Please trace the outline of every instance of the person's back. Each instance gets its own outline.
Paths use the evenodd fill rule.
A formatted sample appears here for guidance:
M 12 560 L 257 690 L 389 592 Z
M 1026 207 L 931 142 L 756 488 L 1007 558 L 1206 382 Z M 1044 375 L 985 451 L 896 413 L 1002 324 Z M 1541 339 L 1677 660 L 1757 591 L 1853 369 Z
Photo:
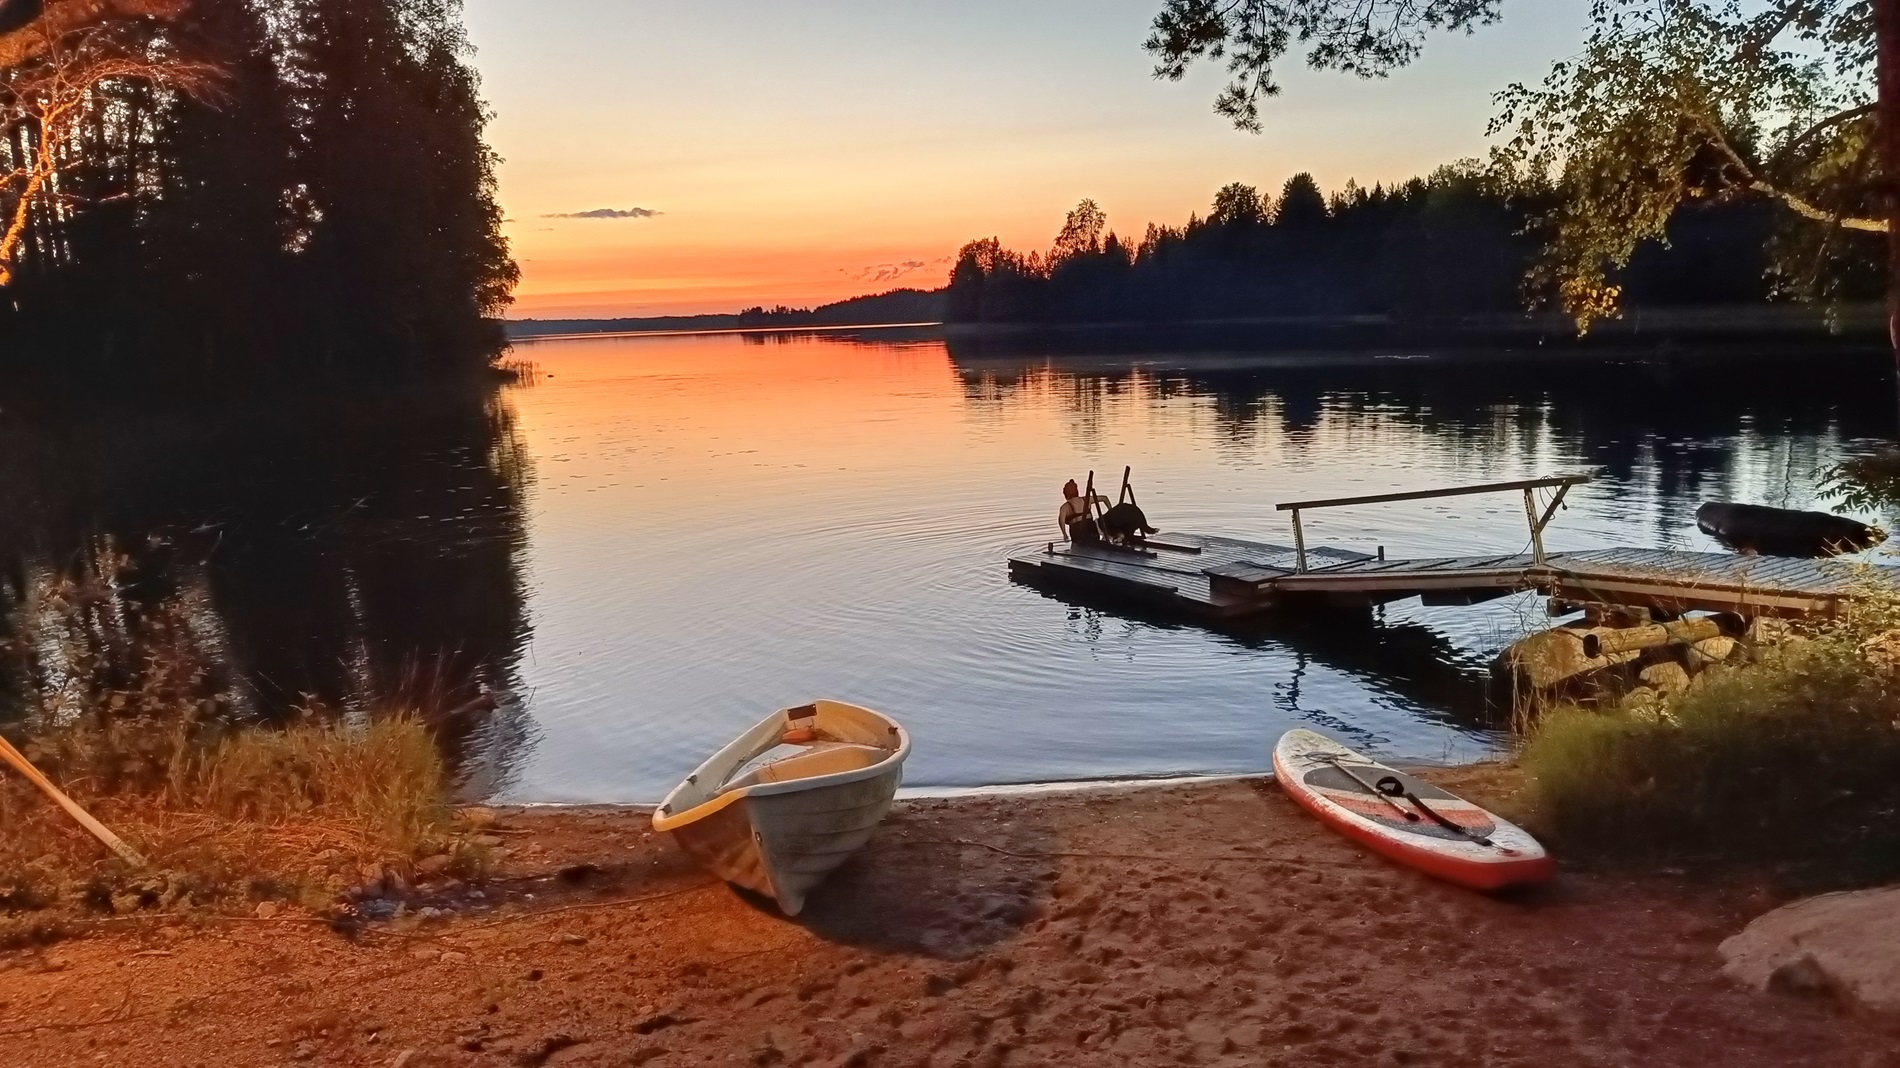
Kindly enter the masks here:
M 1063 486 L 1064 502 L 1058 511 L 1058 524 L 1066 540 L 1073 542 L 1094 542 L 1099 540 L 1099 531 L 1090 512 L 1090 495 L 1084 495 L 1072 478 Z M 1107 499 L 1097 494 L 1093 496 L 1094 502 L 1107 505 Z

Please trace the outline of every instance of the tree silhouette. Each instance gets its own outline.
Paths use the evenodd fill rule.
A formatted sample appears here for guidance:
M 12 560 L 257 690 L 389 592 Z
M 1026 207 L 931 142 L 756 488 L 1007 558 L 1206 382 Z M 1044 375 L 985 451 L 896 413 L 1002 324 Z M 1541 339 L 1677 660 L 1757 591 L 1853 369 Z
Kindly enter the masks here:
M 1236 181 L 1225 186 L 1216 193 L 1208 220 L 1212 224 L 1224 226 L 1251 226 L 1265 223 L 1269 215 L 1268 207 L 1257 188 Z
M 1556 193 L 1542 223 L 1549 250 L 1531 277 L 1533 292 L 1556 296 L 1582 325 L 1617 310 L 1623 293 L 1613 276 L 1627 267 L 1645 243 L 1665 238 L 1678 211 L 1701 199 L 1753 197 L 1777 203 L 1800 231 L 1773 265 L 1795 296 L 1832 295 L 1842 267 L 1855 271 L 1864 260 L 1856 233 L 1885 234 L 1890 338 L 1900 359 L 1900 197 L 1891 193 L 1900 169 L 1900 0 L 1591 0 L 1591 35 L 1582 54 L 1555 63 L 1542 86 L 1506 88 L 1492 133 L 1506 137 L 1498 170 L 1536 192 Z M 1156 76 L 1178 81 L 1199 60 L 1225 61 L 1232 79 L 1214 105 L 1241 129 L 1260 131 L 1260 101 L 1279 92 L 1273 72 L 1288 52 L 1301 47 L 1310 66 L 1373 77 L 1414 60 L 1432 30 L 1469 30 L 1500 18 L 1503 0 L 1166 0 L 1144 45 L 1157 59 Z
M 1324 221 L 1327 216 L 1326 200 L 1315 178 L 1310 173 L 1302 172 L 1292 176 L 1285 184 L 1276 211 L 1276 224 L 1299 228 L 1310 228 Z
M 487 362 L 503 343 L 496 320 L 519 276 L 500 233 L 494 154 L 482 138 L 487 120 L 456 0 L 51 0 L 42 19 L 0 40 L 5 76 L 24 80 L 50 63 L 42 35 L 81 9 L 113 11 L 114 38 L 125 56 L 219 70 L 214 101 L 178 82 L 115 72 L 90 84 L 64 150 L 53 154 L 38 197 L 0 194 L 0 207 L 23 206 L 9 304 L 0 307 L 0 339 L 15 364 L 61 366 L 137 379 L 203 376 L 252 380 L 363 370 L 406 372 Z M 0 173 L 31 174 L 47 122 L 16 109 L 0 137 Z
M 945 315 L 956 322 L 1157 322 L 1286 317 L 1299 319 L 1379 316 L 1402 323 L 1490 313 L 1513 317 L 1521 313 L 1521 279 L 1538 258 L 1538 243 L 1525 227 L 1550 209 L 1553 198 L 1505 195 L 1482 166 L 1468 161 L 1395 186 L 1366 189 L 1350 182 L 1329 199 L 1308 173 L 1290 179 L 1270 220 L 1256 190 L 1239 182 L 1221 188 L 1206 219 L 1192 217 L 1182 226 L 1149 224 L 1141 241 L 1133 245 L 1110 233 L 1097 244 L 1091 236 L 1107 226 L 1096 210 L 1072 211 L 1049 259 L 1013 252 L 992 237 L 963 246 L 950 276 Z M 1708 202 L 1675 214 L 1667 242 L 1639 249 L 1625 274 L 1629 301 L 1643 307 L 1732 306 L 1763 302 L 1771 295 L 1765 274 L 1771 225 L 1768 204 Z M 1878 292 L 1873 273 L 1865 271 L 1842 294 L 1860 300 Z

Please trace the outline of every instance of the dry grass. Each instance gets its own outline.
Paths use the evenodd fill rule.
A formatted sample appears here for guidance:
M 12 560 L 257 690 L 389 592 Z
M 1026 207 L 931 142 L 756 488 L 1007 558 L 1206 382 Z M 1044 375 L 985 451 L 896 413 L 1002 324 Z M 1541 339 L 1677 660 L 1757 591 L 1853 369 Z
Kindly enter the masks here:
M 1756 662 L 1709 671 L 1690 691 L 1664 698 L 1644 694 L 1611 709 L 1561 708 L 1543 717 L 1523 754 L 1523 764 L 1536 782 L 1536 827 L 1570 854 L 1620 861 L 1737 863 L 1778 867 L 1806 882 L 1843 885 L 1900 876 L 1900 598 L 1876 590 L 1841 618 L 1808 626 L 1786 643 L 1758 650 Z
M 355 727 L 313 722 L 282 729 L 241 729 L 205 742 L 186 741 L 161 761 L 146 752 L 147 766 L 163 768 L 163 777 L 137 779 L 125 775 L 124 732 L 72 727 L 41 738 L 33 749 L 70 793 L 145 855 L 150 866 L 136 872 L 111 855 L 16 776 L 0 777 L 0 912 L 24 913 L 59 906 L 113 912 L 200 906 L 247 908 L 258 900 L 286 900 L 320 908 L 344 889 L 388 871 L 407 881 L 417 857 L 451 852 L 459 875 L 478 874 L 483 857 L 454 838 L 445 769 L 432 735 L 416 718 L 397 716 Z M 103 793 L 97 765 L 109 768 L 118 789 Z
M 153 604 L 126 596 L 126 559 L 104 541 L 77 574 L 46 575 L 37 591 L 10 611 L 0 638 L 0 676 L 26 715 L 17 728 L 22 750 L 41 770 L 144 855 L 150 865 L 136 872 L 108 852 L 18 776 L 0 769 L 0 942 L 37 936 L 62 909 L 125 911 L 202 906 L 247 908 L 257 900 L 290 900 L 321 907 L 341 890 L 393 872 L 399 882 L 410 879 L 416 858 L 448 853 L 454 874 L 476 874 L 485 858 L 454 835 L 449 807 L 450 778 L 431 726 L 472 707 L 469 686 L 453 684 L 444 667 L 406 672 L 389 695 L 359 699 L 357 715 L 306 705 L 288 726 L 244 726 L 201 623 L 203 593 L 188 586 Z

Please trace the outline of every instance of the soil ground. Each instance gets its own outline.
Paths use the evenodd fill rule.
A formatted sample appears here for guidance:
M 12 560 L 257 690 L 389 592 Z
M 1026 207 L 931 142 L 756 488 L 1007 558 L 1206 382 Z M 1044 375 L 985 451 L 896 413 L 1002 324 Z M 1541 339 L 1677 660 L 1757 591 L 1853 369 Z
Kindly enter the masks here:
M 857 1065 L 986 1065 L 1617 1066 L 1900 1068 L 1900 1034 L 1889 1024 L 1846 1017 L 1828 1003 L 1740 990 L 1719 978 L 1716 943 L 1777 902 L 1743 885 L 1567 871 L 1550 887 L 1515 899 L 1470 894 L 1379 861 L 1320 827 L 1264 780 L 901 802 L 877 843 L 821 888 L 796 923 L 704 876 L 635 809 L 503 810 L 498 829 L 509 855 L 479 901 L 462 892 L 445 918 L 336 925 L 308 915 L 111 919 L 68 941 L 0 956 L 0 1064 L 146 1066 Z M 1461 770 L 1431 776 L 1484 800 L 1485 774 Z

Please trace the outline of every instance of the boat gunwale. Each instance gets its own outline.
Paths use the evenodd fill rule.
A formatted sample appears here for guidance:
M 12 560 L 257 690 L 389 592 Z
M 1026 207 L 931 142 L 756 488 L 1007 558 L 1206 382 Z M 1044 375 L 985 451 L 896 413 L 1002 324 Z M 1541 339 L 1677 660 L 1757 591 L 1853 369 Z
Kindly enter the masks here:
M 780 735 L 789 721 L 790 707 L 777 710 L 706 759 L 666 795 L 653 811 L 652 824 L 656 831 L 669 832 L 697 822 L 741 800 L 804 792 L 870 780 L 899 771 L 911 748 L 911 735 L 901 724 L 879 711 L 845 702 L 819 700 L 808 703 L 816 706 L 830 705 L 867 714 L 884 723 L 898 741 L 880 760 L 864 767 L 778 782 L 752 784 L 734 789 L 723 789 L 696 806 L 677 813 L 667 813 L 677 795 L 698 784 L 694 781 L 730 758 L 731 751 L 750 735 L 777 721 L 779 728 L 768 741 L 755 746 L 732 766 L 735 774 L 746 763 L 783 743 Z

